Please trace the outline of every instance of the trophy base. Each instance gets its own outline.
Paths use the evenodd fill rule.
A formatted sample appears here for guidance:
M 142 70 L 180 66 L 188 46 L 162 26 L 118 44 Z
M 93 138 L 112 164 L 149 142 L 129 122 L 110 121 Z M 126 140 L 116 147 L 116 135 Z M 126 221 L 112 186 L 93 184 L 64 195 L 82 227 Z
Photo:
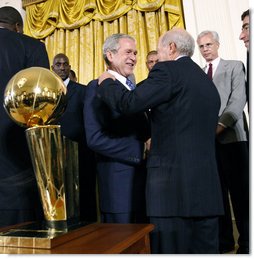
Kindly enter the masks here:
M 84 232 L 80 231 L 84 227 L 89 224 L 93 223 L 95 222 L 80 222 L 69 227 L 63 230 L 50 229 L 47 227 L 47 223 L 43 222 L 37 222 L 33 223 L 26 224 L 16 227 L 11 228 L 6 231 L 0 232 L 0 246 L 9 247 L 16 247 L 35 248 L 50 249 L 61 244 L 69 241 L 73 239 L 77 238 L 82 235 L 84 235 Z

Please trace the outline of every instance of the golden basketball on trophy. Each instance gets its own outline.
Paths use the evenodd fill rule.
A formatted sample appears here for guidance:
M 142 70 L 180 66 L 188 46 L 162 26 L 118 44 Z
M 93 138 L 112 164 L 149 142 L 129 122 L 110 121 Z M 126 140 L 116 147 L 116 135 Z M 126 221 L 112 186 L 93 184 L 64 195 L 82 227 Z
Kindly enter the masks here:
M 4 99 L 4 107 L 11 118 L 19 125 L 25 127 L 31 127 L 41 125 L 48 125 L 54 123 L 54 120 L 60 116 L 64 110 L 66 103 L 65 101 L 66 89 L 60 77 L 48 69 L 39 67 L 32 67 L 23 70 L 14 75 L 8 83 L 5 90 Z

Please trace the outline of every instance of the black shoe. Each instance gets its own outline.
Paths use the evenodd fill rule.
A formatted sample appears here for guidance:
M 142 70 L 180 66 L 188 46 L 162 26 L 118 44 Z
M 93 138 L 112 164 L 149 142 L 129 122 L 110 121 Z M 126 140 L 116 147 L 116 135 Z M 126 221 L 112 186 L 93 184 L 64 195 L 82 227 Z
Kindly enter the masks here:
M 236 254 L 249 254 L 249 249 L 247 248 L 243 248 L 239 247 L 237 250 Z
M 224 246 L 219 248 L 219 253 L 221 254 L 228 253 L 234 250 L 235 248 L 235 246 L 233 245 L 229 246 Z

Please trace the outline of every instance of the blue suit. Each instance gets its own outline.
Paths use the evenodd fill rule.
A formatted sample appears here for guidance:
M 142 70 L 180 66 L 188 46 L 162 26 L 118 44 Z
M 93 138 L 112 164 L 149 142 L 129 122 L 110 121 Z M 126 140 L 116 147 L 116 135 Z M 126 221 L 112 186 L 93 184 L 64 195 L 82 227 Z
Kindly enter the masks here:
M 102 215 L 102 221 L 120 223 L 141 222 L 145 222 L 145 189 L 146 173 L 143 158 L 144 141 L 148 138 L 149 132 L 149 126 L 148 121 L 143 113 L 130 116 L 120 116 L 120 114 L 111 110 L 102 102 L 96 97 L 97 79 L 89 83 L 87 90 L 85 101 L 85 125 L 87 142 L 89 147 L 97 153 L 97 162 L 98 180 L 100 208 Z M 119 81 L 116 82 L 121 85 Z
M 61 126 L 61 130 L 62 134 L 73 141 L 78 142 L 79 164 L 79 174 L 80 196 L 80 221 L 86 221 L 93 222 L 97 220 L 96 203 L 96 167 L 95 156 L 94 152 L 87 147 L 85 136 L 85 132 L 83 115 L 84 105 L 84 99 L 86 91 L 86 87 L 80 84 L 73 81 L 69 81 L 67 88 L 67 106 L 63 115 L 59 118 L 59 123 Z

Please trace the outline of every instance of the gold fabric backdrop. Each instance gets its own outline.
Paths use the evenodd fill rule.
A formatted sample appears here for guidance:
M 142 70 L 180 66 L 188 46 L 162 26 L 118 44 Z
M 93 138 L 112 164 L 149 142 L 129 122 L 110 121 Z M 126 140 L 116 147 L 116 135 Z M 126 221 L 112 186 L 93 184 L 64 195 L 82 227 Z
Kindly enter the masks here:
M 182 0 L 23 0 L 23 5 L 26 9 L 25 26 L 25 34 L 44 41 L 45 42 L 51 64 L 54 56 L 58 53 L 65 53 L 69 58 L 72 69 L 76 72 L 79 82 L 85 84 L 99 76 L 105 69 L 104 62 L 102 56 L 102 46 L 105 39 L 110 35 L 114 33 L 126 33 L 134 37 L 137 41 L 138 57 L 138 61 L 135 70 L 136 81 L 138 82 L 147 77 L 148 71 L 145 65 L 145 57 L 148 52 L 157 48 L 158 37 L 173 27 L 185 27 L 183 13 Z

